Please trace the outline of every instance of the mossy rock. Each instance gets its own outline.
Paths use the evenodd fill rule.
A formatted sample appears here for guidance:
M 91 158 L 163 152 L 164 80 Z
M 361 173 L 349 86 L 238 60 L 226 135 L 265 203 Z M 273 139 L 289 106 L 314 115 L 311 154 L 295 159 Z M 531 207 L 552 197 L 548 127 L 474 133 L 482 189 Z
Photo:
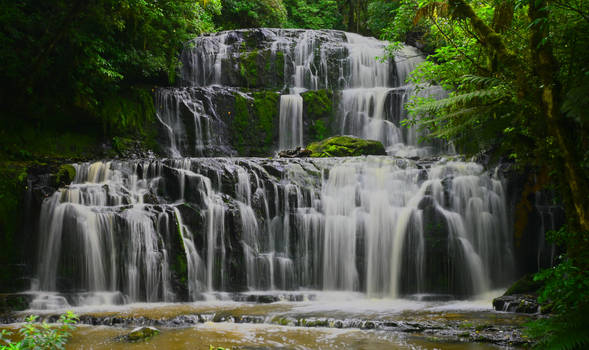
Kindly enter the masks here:
M 76 170 L 73 166 L 69 164 L 65 164 L 60 166 L 56 175 L 56 180 L 57 184 L 61 186 L 70 184 L 75 178 L 76 174 Z
M 533 274 L 527 274 L 514 283 L 504 294 L 506 296 L 520 294 L 537 294 L 538 290 L 544 286 L 544 283 L 541 281 L 533 281 Z
M 324 89 L 320 90 L 315 90 L 307 91 L 301 94 L 303 101 L 304 111 L 303 113 L 306 126 L 305 135 L 307 136 L 309 141 L 317 141 L 322 140 L 329 136 L 329 131 L 334 121 L 334 98 L 333 91 Z
M 306 148 L 312 152 L 310 157 L 343 157 L 369 155 L 386 155 L 385 148 L 381 142 L 372 140 L 366 140 L 349 136 L 334 136 L 322 141 L 311 143 Z
M 151 338 L 152 337 L 160 333 L 161 332 L 157 329 L 153 327 L 138 327 L 131 331 L 126 337 L 127 341 L 132 342 L 136 342 Z
M 251 92 L 246 96 L 235 93 L 235 100 L 234 111 L 230 126 L 232 144 L 240 156 L 269 156 L 272 152 L 273 146 L 278 137 L 277 127 L 279 115 L 279 99 L 280 95 L 276 92 L 271 91 Z

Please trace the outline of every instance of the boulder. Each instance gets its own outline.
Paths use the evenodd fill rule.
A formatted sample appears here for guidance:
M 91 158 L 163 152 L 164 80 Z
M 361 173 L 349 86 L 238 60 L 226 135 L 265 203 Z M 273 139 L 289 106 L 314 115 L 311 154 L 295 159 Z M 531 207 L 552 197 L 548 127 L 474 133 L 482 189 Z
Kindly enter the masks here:
M 279 157 L 284 158 L 294 158 L 309 157 L 312 153 L 310 150 L 299 147 L 295 148 L 297 149 L 285 150 L 281 151 L 278 153 Z
M 533 314 L 539 312 L 539 304 L 536 296 L 528 294 L 517 294 L 513 295 L 504 295 L 493 300 L 493 305 L 496 311 L 502 311 Z
M 134 329 L 126 336 L 126 340 L 130 342 L 135 342 L 147 339 L 152 337 L 160 333 L 161 332 L 157 329 L 153 327 L 139 327 Z
M 372 140 L 366 140 L 349 136 L 334 136 L 322 141 L 311 143 L 306 147 L 311 153 L 310 157 L 343 157 L 369 155 L 386 155 L 385 148 L 381 142 Z

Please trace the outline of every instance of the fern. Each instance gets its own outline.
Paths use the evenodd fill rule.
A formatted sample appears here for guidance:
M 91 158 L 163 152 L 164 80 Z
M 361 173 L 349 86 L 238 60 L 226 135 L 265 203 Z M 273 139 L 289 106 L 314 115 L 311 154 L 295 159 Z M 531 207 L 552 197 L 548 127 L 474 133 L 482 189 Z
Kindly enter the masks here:
M 409 109 L 413 120 L 413 124 L 418 124 L 419 129 L 430 138 L 437 138 L 453 141 L 464 153 L 475 152 L 490 146 L 502 136 L 503 130 L 507 128 L 515 116 L 513 112 L 513 88 L 496 78 L 471 75 L 467 75 L 460 78 L 460 84 L 459 89 L 446 98 L 436 100 L 432 98 L 414 97 L 410 103 Z
M 471 84 L 475 86 L 483 87 L 502 86 L 503 86 L 503 82 L 499 79 L 492 77 L 487 77 L 471 75 L 464 75 L 461 80 L 463 84 Z
M 544 281 L 546 283 L 540 294 L 539 301 L 545 305 L 550 305 L 553 313 L 550 318 L 541 319 L 528 324 L 528 335 L 539 340 L 535 348 L 541 349 L 570 350 L 585 349 L 589 348 L 589 333 L 586 328 L 589 323 L 589 278 L 586 271 L 578 266 L 586 266 L 586 256 L 575 259 L 564 257 L 563 261 L 555 267 L 544 270 L 537 274 L 534 279 Z

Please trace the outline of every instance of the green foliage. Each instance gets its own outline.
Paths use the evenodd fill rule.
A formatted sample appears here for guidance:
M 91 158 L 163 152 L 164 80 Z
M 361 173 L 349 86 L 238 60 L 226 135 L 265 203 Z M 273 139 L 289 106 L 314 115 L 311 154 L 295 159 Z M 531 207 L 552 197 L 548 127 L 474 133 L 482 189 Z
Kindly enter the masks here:
M 0 283 L 6 291 L 11 289 L 16 277 L 11 269 L 5 267 L 18 262 L 18 249 L 14 249 L 17 245 L 17 234 L 18 226 L 21 221 L 21 201 L 24 196 L 25 182 L 27 175 L 27 163 L 21 162 L 0 161 L 0 268 Z
M 68 130 L 76 129 L 72 124 L 90 129 L 97 123 L 121 133 L 133 130 L 141 132 L 148 113 L 153 109 L 146 102 L 151 89 L 143 91 L 137 86 L 169 83 L 173 81 L 179 64 L 177 52 L 184 42 L 203 32 L 213 30 L 212 15 L 220 10 L 220 0 L 202 2 L 189 0 L 168 0 L 153 2 L 138 0 L 114 1 L 110 0 L 78 1 L 53 0 L 49 1 L 24 0 L 20 1 L 2 1 L 0 15 L 4 30 L 0 32 L 0 63 L 3 67 L 0 76 L 4 83 L 0 88 L 3 104 L 1 113 L 3 128 L 16 123 L 26 123 L 28 128 L 39 123 L 52 126 L 56 124 L 65 125 Z
M 552 268 L 541 271 L 534 277 L 534 281 L 541 281 L 545 283 L 545 287 L 541 290 L 539 301 L 543 304 L 543 309 L 549 308 L 553 314 L 548 318 L 543 318 L 529 324 L 527 332 L 533 337 L 538 339 L 536 347 L 540 349 L 586 349 L 589 345 L 589 334 L 586 329 L 589 322 L 589 278 L 586 267 L 588 262 L 587 257 L 573 258 L 563 255 L 559 264 Z M 567 231 L 562 229 L 560 234 Z
M 282 0 L 222 0 L 223 11 L 214 19 L 225 29 L 264 27 L 283 27 L 287 21 L 287 12 Z
M 368 14 L 367 27 L 372 33 L 376 35 L 381 35 L 384 33 L 384 29 L 387 28 L 391 20 L 391 17 L 394 17 L 398 12 L 399 7 L 401 6 L 402 2 L 385 0 L 374 0 L 369 2 L 367 12 L 368 10 Z
M 342 17 L 338 9 L 338 1 L 332 0 L 283 0 L 288 13 L 288 19 L 287 26 L 289 27 L 313 29 L 342 29 Z
M 75 330 L 75 325 L 78 321 L 77 315 L 69 311 L 59 317 L 58 326 L 53 326 L 45 322 L 41 323 L 37 323 L 38 316 L 29 316 L 26 320 L 25 325 L 17 332 L 24 338 L 19 342 L 13 342 L 5 338 L 13 333 L 3 330 L 0 334 L 0 341 L 7 345 L 0 345 L 0 350 L 11 350 L 15 349 L 24 350 L 34 350 L 38 349 L 49 350 L 60 350 L 65 349 L 65 346 L 71 336 L 71 331 Z
M 313 122 L 312 123 L 312 139 L 315 140 L 321 140 L 326 138 L 328 134 L 328 129 L 325 124 L 323 120 L 317 120 Z
M 380 26 L 380 30 L 378 32 L 382 37 L 389 40 L 405 42 L 411 32 L 420 32 L 424 30 L 423 26 L 414 24 L 414 20 L 416 12 L 419 7 L 419 2 L 416 0 L 400 0 L 395 7 L 388 8 L 389 14 L 389 21 L 383 25 L 378 21 L 371 24 L 375 28 L 372 30 L 377 30 L 376 26 Z M 375 4 L 374 12 L 378 11 L 380 6 Z M 387 20 L 384 15 L 381 20 Z
M 100 114 L 105 128 L 110 131 L 109 134 L 117 135 L 135 133 L 138 135 L 145 135 L 149 130 L 145 127 L 155 121 L 155 110 L 153 98 L 151 90 L 133 87 L 116 95 L 108 96 L 102 104 Z

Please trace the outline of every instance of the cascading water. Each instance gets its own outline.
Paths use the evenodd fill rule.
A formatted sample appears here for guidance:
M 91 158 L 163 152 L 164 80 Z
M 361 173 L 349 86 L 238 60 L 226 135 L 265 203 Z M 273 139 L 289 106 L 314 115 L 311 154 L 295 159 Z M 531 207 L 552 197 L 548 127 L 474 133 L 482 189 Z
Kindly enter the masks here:
M 401 128 L 399 121 L 407 116 L 403 106 L 415 87 L 400 85 L 421 57 L 410 48 L 403 50 L 404 59 L 376 60 L 384 55 L 384 42 L 344 32 L 265 29 L 232 31 L 195 39 L 194 45 L 183 52 L 182 82 L 186 87 L 161 89 L 156 93 L 158 117 L 162 127 L 162 148 L 175 159 L 129 160 L 77 164 L 75 182 L 46 199 L 41 210 L 41 236 L 37 271 L 40 291 L 59 292 L 69 303 L 196 300 L 213 291 L 280 290 L 306 289 L 360 291 L 376 297 L 394 297 L 424 293 L 450 294 L 459 297 L 474 295 L 504 282 L 513 263 L 512 244 L 502 180 L 477 164 L 442 158 L 409 159 L 390 156 L 322 159 L 184 158 L 180 156 L 229 155 L 237 153 L 227 135 L 233 135 L 228 128 L 239 123 L 236 96 L 245 108 L 258 109 L 252 93 L 238 88 L 245 85 L 244 55 L 267 59 L 255 83 L 260 87 L 285 87 L 291 90 L 280 97 L 277 149 L 302 146 L 305 104 L 301 93 L 306 89 L 337 89 L 341 100 L 335 114 L 337 131 L 380 141 L 396 156 L 426 156 L 442 151 L 418 145 L 416 131 Z M 250 36 L 259 37 L 256 54 L 242 51 Z M 426 93 L 432 96 L 444 93 L 432 87 Z
M 282 95 L 280 99 L 279 142 L 279 148 L 283 150 L 286 149 L 292 149 L 298 147 L 303 146 L 303 137 L 302 133 L 303 121 L 303 100 L 301 96 L 297 94 L 293 95 L 287 94 L 289 95 Z

